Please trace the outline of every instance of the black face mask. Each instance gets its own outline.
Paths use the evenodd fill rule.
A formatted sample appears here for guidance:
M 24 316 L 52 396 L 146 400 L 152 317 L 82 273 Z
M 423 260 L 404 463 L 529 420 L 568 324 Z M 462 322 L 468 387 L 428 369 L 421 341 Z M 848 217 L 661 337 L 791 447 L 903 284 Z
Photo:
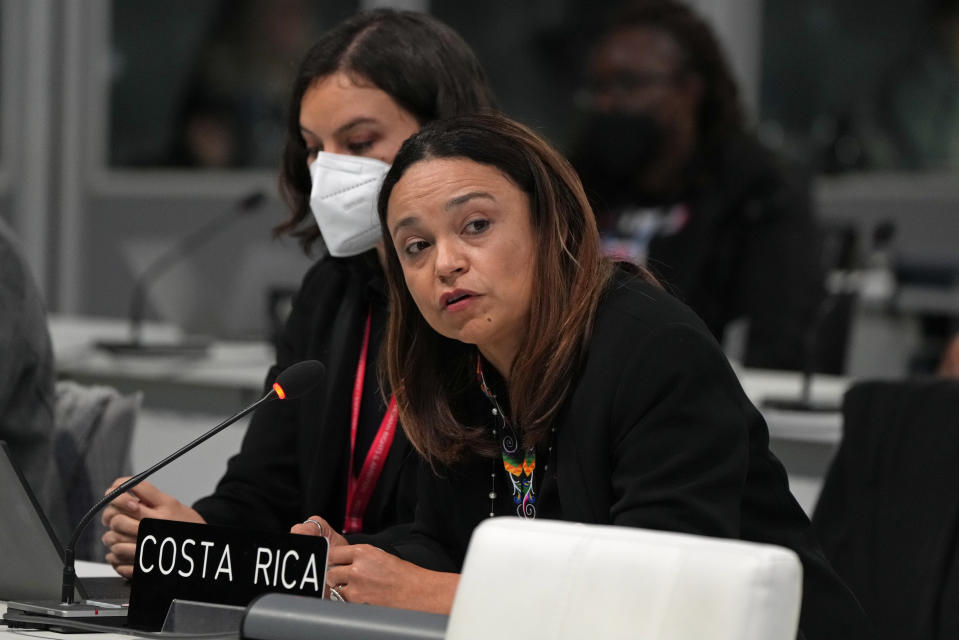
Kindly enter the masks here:
M 636 179 L 656 160 L 666 134 L 653 116 L 644 113 L 614 112 L 594 112 L 588 118 L 571 155 L 571 161 L 578 172 L 591 199 L 600 210 L 621 204 L 637 195 Z

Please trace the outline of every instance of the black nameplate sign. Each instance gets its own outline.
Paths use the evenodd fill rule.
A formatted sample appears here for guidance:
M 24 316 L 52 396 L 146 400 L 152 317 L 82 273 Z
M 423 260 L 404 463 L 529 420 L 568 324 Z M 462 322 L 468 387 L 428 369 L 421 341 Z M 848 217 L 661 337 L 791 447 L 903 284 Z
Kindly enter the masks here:
M 205 602 L 245 606 L 257 595 L 268 592 L 296 593 L 320 598 L 323 594 L 329 542 L 322 537 L 247 530 L 236 528 L 143 518 L 139 526 L 129 604 L 128 626 L 139 629 L 156 630 L 161 628 L 173 598 Z

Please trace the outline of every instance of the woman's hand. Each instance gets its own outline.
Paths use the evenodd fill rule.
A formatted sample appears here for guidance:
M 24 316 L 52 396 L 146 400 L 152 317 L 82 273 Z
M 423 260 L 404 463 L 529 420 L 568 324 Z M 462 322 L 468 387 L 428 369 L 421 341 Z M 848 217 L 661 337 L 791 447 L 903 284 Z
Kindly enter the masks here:
M 341 535 L 335 531 L 331 525 L 321 517 L 317 515 L 313 515 L 303 522 L 293 525 L 289 533 L 296 534 L 323 537 L 327 538 L 330 550 L 336 546 L 348 546 L 350 543 Z M 323 597 L 329 599 L 330 597 L 330 584 L 325 584 Z
M 335 546 L 349 545 L 349 542 L 341 535 L 334 530 L 324 519 L 317 515 L 313 515 L 301 523 L 296 524 L 291 527 L 290 533 L 304 535 L 320 536 L 328 538 L 331 549 Z
M 181 503 L 171 496 L 161 491 L 149 482 L 144 481 L 134 487 L 128 492 L 117 496 L 103 511 L 101 521 L 109 530 L 100 538 L 109 551 L 104 558 L 120 575 L 128 579 L 132 577 L 136 543 L 140 519 L 145 518 L 153 518 L 206 524 L 205 520 L 193 509 Z M 129 477 L 122 477 L 117 479 L 105 493 L 112 491 Z
M 430 571 L 403 560 L 376 547 L 366 544 L 352 545 L 320 516 L 312 516 L 306 520 L 291 527 L 291 533 L 328 537 L 330 544 L 326 580 L 328 589 L 334 588 L 345 601 L 449 614 L 459 579 L 459 574 Z
M 326 581 L 330 587 L 334 587 L 345 601 L 417 610 L 435 613 L 449 614 L 459 579 L 459 574 L 430 571 L 398 558 L 369 544 L 331 546 Z

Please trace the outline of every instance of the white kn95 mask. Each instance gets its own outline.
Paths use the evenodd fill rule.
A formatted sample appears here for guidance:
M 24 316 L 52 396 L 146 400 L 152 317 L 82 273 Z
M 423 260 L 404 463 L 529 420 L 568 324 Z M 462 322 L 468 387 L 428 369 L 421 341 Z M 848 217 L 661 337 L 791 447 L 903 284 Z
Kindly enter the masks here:
M 377 196 L 384 177 L 390 166 L 382 161 L 370 158 L 323 152 L 318 152 L 316 158 L 309 166 L 312 181 L 310 206 L 328 251 L 333 257 L 345 257 L 357 255 L 374 247 L 382 239 L 376 207 Z

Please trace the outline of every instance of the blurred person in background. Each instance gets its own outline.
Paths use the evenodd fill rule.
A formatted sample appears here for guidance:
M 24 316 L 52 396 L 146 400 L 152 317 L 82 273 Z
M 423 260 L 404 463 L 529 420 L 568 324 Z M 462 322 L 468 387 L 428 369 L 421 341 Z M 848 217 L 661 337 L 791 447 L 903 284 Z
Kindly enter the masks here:
M 745 326 L 744 365 L 764 368 L 797 369 L 803 364 L 805 335 L 824 295 L 819 232 L 812 213 L 808 182 L 789 170 L 746 129 L 737 90 L 730 68 L 709 25 L 688 7 L 674 0 L 645 0 L 621 6 L 588 56 L 583 104 L 586 119 L 570 154 L 595 209 L 607 253 L 647 265 L 669 288 L 697 312 L 720 342 L 733 322 L 741 319 Z
M 172 162 L 178 166 L 225 167 L 275 166 L 284 135 L 283 123 L 290 79 L 301 54 L 312 42 L 310 26 L 316 22 L 316 7 L 308 0 L 232 0 L 217 7 L 206 37 L 197 53 L 193 69 L 177 113 L 176 132 L 171 157 Z
M 54 359 L 44 306 L 40 293 L 12 231 L 0 220 L 0 440 L 6 441 L 17 464 L 42 504 L 48 504 L 48 493 L 54 491 L 56 483 L 52 452 L 52 442 L 54 425 L 55 391 Z
M 232 458 L 214 493 L 189 508 L 147 481 L 112 502 L 103 513 L 108 561 L 123 575 L 130 576 L 140 518 L 158 518 L 284 531 L 312 513 L 322 513 L 337 531 L 352 534 L 351 539 L 413 520 L 418 459 L 400 427 L 390 389 L 380 387 L 376 364 L 386 324 L 388 302 L 383 273 L 383 245 L 375 204 L 378 187 L 402 142 L 423 125 L 438 118 L 497 109 L 485 74 L 469 46 L 448 26 L 422 13 L 381 9 L 357 14 L 326 33 L 305 55 L 292 88 L 279 186 L 292 215 L 274 231 L 297 237 L 306 251 L 319 244 L 326 252 L 305 276 L 278 344 L 277 361 L 266 376 L 267 390 L 281 371 L 300 360 L 317 359 L 326 365 L 325 384 L 298 400 L 264 405 L 254 413 L 239 453 Z
M 927 21 L 911 50 L 882 80 L 872 111 L 860 125 L 868 165 L 875 168 L 919 170 L 959 170 L 959 0 L 932 0 L 926 3 Z

